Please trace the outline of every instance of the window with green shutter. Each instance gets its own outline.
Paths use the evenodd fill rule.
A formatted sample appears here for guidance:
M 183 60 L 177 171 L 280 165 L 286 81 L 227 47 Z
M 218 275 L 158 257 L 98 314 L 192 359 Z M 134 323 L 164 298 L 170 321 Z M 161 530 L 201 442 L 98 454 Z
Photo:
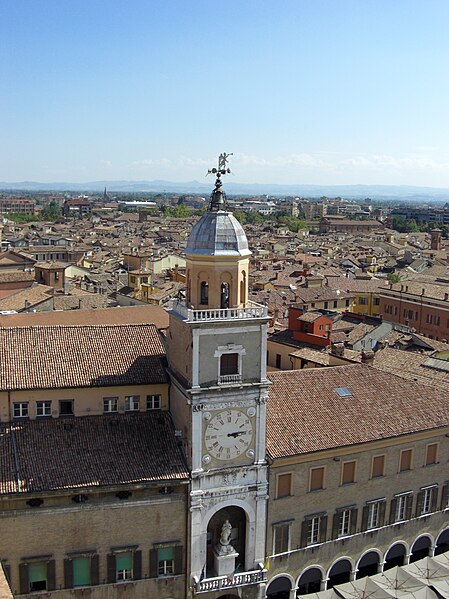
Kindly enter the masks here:
M 158 575 L 161 576 L 174 574 L 174 549 L 171 545 L 170 547 L 162 547 L 158 548 L 157 552 L 158 566 Z
M 91 583 L 91 559 L 88 557 L 78 557 L 73 559 L 73 586 L 89 586 Z
M 133 576 L 132 577 L 133 559 L 133 555 L 132 551 L 128 551 L 124 552 L 120 552 L 115 554 L 116 562 L 116 581 L 127 580 L 131 580 Z
M 28 567 L 29 587 L 30 592 L 43 590 L 47 589 L 47 562 L 31 562 Z

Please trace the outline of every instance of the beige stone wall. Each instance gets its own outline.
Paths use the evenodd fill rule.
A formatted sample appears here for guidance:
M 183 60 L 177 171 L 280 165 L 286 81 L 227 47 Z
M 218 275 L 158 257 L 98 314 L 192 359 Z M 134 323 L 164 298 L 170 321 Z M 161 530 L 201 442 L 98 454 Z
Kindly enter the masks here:
M 166 342 L 167 350 L 167 357 L 169 368 L 179 375 L 187 381 L 191 381 L 192 373 L 192 343 L 191 328 L 171 313 L 169 314 L 169 328 L 167 332 Z
M 0 420 L 4 422 L 13 420 L 13 403 L 18 402 L 29 402 L 29 419 L 36 419 L 36 401 L 52 401 L 52 417 L 59 417 L 59 400 L 73 400 L 74 416 L 97 415 L 103 414 L 103 398 L 110 397 L 118 397 L 118 413 L 125 413 L 125 396 L 140 395 L 140 411 L 146 411 L 146 395 L 161 394 L 161 409 L 168 409 L 168 383 L 155 385 L 143 385 L 58 389 L 45 389 L 4 392 L 0 392 Z
M 107 556 L 113 548 L 135 547 L 142 552 L 142 579 L 149 578 L 149 553 L 154 543 L 175 542 L 186 548 L 186 509 L 185 486 L 178 486 L 171 495 L 161 495 L 156 488 L 134 490 L 130 500 L 119 501 L 112 490 L 109 494 L 93 494 L 85 504 L 74 504 L 70 496 L 54 496 L 37 509 L 26 506 L 25 499 L 16 501 L 14 510 L 10 500 L 9 507 L 1 501 L 0 510 L 2 535 L 1 556 L 10 567 L 12 588 L 15 593 L 19 593 L 19 563 L 34 556 L 51 555 L 56 564 L 56 589 L 64 588 L 64 560 L 69 552 L 96 551 L 99 556 L 99 586 L 82 595 L 98 599 L 125 597 L 140 599 L 144 597 L 176 598 L 185 596 L 185 575 L 169 576 L 165 578 L 113 584 L 107 584 Z M 73 589 L 50 594 L 60 599 L 74 597 Z M 183 570 L 185 572 L 185 556 Z
M 448 527 L 448 512 L 441 512 L 442 486 L 448 479 L 449 439 L 445 436 L 446 430 L 420 433 L 389 440 L 382 440 L 366 445 L 321 452 L 276 461 L 270 468 L 269 504 L 267 538 L 267 552 L 271 553 L 273 549 L 273 523 L 290 521 L 290 544 L 291 554 L 271 559 L 270 578 L 281 572 L 289 572 L 295 579 L 308 565 L 321 564 L 326 570 L 339 555 L 349 556 L 355 563 L 368 548 L 376 547 L 384 554 L 393 542 L 400 539 L 411 545 L 419 535 L 429 532 L 435 539 L 444 526 Z M 309 548 L 301 548 L 301 530 L 305 516 L 326 511 L 328 517 L 326 543 Z M 332 540 L 332 520 L 336 509 L 355 504 L 358 508 L 356 534 L 336 541 Z M 362 511 L 367 501 L 386 498 L 385 526 L 367 533 L 361 530 Z M 395 494 L 414 491 L 412 519 L 407 523 L 389 525 L 391 502 Z M 438 483 L 437 510 L 434 515 L 415 518 L 419 488 Z M 292 496 L 276 499 L 276 480 L 278 474 L 292 472 Z M 310 468 L 325 466 L 324 489 L 309 492 Z M 343 462 L 356 460 L 356 482 L 342 485 L 341 480 Z M 426 444 L 439 442 L 438 463 L 424 467 Z M 400 450 L 413 448 L 412 470 L 399 472 Z M 385 455 L 385 472 L 383 477 L 371 478 L 372 458 L 381 455 Z

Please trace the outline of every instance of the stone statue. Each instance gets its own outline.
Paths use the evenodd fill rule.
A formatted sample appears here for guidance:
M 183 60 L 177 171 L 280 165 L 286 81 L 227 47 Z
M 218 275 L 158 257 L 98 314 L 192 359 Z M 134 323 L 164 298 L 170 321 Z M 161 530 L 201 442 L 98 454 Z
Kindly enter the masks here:
M 230 543 L 232 527 L 231 523 L 227 519 L 222 526 L 221 530 L 219 543 L 217 545 L 217 550 L 219 555 L 225 555 L 236 552 Z

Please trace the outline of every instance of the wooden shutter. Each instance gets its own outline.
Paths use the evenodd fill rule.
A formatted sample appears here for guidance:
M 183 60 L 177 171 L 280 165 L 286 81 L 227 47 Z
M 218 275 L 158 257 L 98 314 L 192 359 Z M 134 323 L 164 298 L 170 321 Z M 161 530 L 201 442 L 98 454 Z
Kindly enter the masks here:
M 373 457 L 372 464 L 372 478 L 381 477 L 384 475 L 385 456 L 381 455 L 382 456 L 377 456 Z
M 27 563 L 19 563 L 19 571 L 20 593 L 25 594 L 29 593 L 30 589 L 29 580 L 29 569 Z
M 49 560 L 47 563 L 47 590 L 51 591 L 56 589 L 55 568 L 55 560 Z
M 409 494 L 406 498 L 406 511 L 405 518 L 410 521 L 412 514 L 413 498 L 413 494 Z
M 178 545 L 174 547 L 174 574 L 177 575 L 182 574 L 183 570 L 183 547 L 180 545 Z
M 108 554 L 107 557 L 107 581 L 108 583 L 112 583 L 116 582 L 117 575 L 116 574 L 116 556 L 113 554 Z
M 342 484 L 346 484 L 353 483 L 355 480 L 355 470 L 356 462 L 354 461 L 350 461 L 352 462 L 347 462 L 343 463 L 342 468 Z
M 426 456 L 425 465 L 435 464 L 437 461 L 437 453 L 438 443 L 433 443 L 435 444 L 431 444 L 426 447 Z
M 448 491 L 449 483 L 445 483 L 443 487 L 442 488 L 441 507 L 441 511 L 442 510 L 446 509 L 447 503 Z
M 291 474 L 289 473 L 287 474 L 279 474 L 277 478 L 277 498 L 285 497 L 291 495 Z
M 327 514 L 323 515 L 322 514 L 320 521 L 319 542 L 322 543 L 326 542 L 327 534 L 327 524 L 328 518 Z
M 362 513 L 362 517 L 361 530 L 364 531 L 365 531 L 369 528 L 367 527 L 368 521 L 369 505 L 365 505 L 363 508 Z
M 357 527 L 357 523 L 358 509 L 354 507 L 351 511 L 350 518 L 350 530 L 349 532 L 351 535 L 356 533 Z
M 91 585 L 98 585 L 99 583 L 99 556 L 98 554 L 94 554 L 91 558 Z
M 68 558 L 67 558 L 65 559 L 64 560 L 64 588 L 72 588 L 73 586 L 73 560 Z
M 335 512 L 333 518 L 332 537 L 334 539 L 338 538 L 338 532 L 340 517 L 340 512 Z
M 386 504 L 386 500 L 380 502 L 379 509 L 378 522 L 378 526 L 381 527 L 383 526 L 385 522 Z
M 391 524 L 395 522 L 396 513 L 397 503 L 397 498 L 393 498 L 390 504 L 390 516 L 389 523 Z
M 400 471 L 407 471 L 411 469 L 412 450 L 410 449 L 406 449 L 408 450 L 403 450 L 400 455 Z
M 324 467 L 320 467 L 318 468 L 312 468 L 310 472 L 310 491 L 322 489 L 324 484 Z
M 416 509 L 415 514 L 416 518 L 422 514 L 423 509 L 424 491 L 420 491 L 417 495 Z
M 133 578 L 134 580 L 138 580 L 142 578 L 142 552 L 139 550 L 134 552 L 133 557 Z
M 151 549 L 150 552 L 150 578 L 154 578 L 158 577 L 158 553 L 157 549 Z
M 431 491 L 432 495 L 431 496 L 431 511 L 434 512 L 436 511 L 437 507 L 437 501 L 438 491 L 438 487 L 433 487 Z
M 308 519 L 302 521 L 301 534 L 300 546 L 302 547 L 306 547 L 307 545 L 307 541 L 308 529 L 310 520 Z

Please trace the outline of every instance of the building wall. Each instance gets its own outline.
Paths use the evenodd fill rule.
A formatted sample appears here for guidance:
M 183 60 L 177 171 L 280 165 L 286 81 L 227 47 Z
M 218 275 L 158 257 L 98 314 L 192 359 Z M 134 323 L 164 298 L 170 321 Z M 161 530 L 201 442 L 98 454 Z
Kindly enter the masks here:
M 113 491 L 109 494 L 93 496 L 86 504 L 77 505 L 67 496 L 59 498 L 59 505 L 44 505 L 38 508 L 30 508 L 25 503 L 25 498 L 7 502 L 0 502 L 0 514 L 2 521 L 2 557 L 10 567 L 12 590 L 20 595 L 19 564 L 44 555 L 55 561 L 56 589 L 65 588 L 64 560 L 71 553 L 94 552 L 99 555 L 99 586 L 90 586 L 87 596 L 97 599 L 107 599 L 119 597 L 141 597 L 176 598 L 185 596 L 185 574 L 150 579 L 150 551 L 155 543 L 176 543 L 186 548 L 186 501 L 183 487 L 177 487 L 175 493 L 165 495 L 158 493 L 158 488 L 141 490 L 134 493 L 131 499 L 119 501 Z M 128 548 L 133 548 L 142 552 L 142 580 L 107 584 L 107 556 L 113 548 Z M 82 592 L 70 589 L 53 594 L 60 599 L 68 599 Z M 185 572 L 185 557 L 182 571 Z
M 327 570 L 339 556 L 347 556 L 356 562 L 369 547 L 375 547 L 385 553 L 396 539 L 402 539 L 411 545 L 419 535 L 429 532 L 434 540 L 447 523 L 447 512 L 441 512 L 443 488 L 448 479 L 447 468 L 449 453 L 449 439 L 445 436 L 446 430 L 424 432 L 391 440 L 377 441 L 368 445 L 344 448 L 278 460 L 271 465 L 269 486 L 270 499 L 268 512 L 267 553 L 273 553 L 273 533 L 276 523 L 290 522 L 290 551 L 286 554 L 272 559 L 269 574 L 271 578 L 282 572 L 290 574 L 295 580 L 307 566 L 318 564 Z M 306 517 L 321 512 L 327 514 L 327 530 L 324 542 L 309 548 L 304 546 L 302 535 L 302 525 Z M 354 533 L 342 539 L 332 540 L 332 526 L 334 513 L 339 508 L 354 505 L 358 510 Z M 362 529 L 362 515 L 366 501 L 386 498 L 385 526 L 365 533 Z M 408 492 L 413 491 L 412 521 L 399 524 L 389 524 L 391 502 L 395 494 Z M 438 490 L 435 515 L 416 517 L 417 495 L 421 488 L 438 483 Z M 291 495 L 277 499 L 277 476 L 283 473 L 292 473 Z M 309 491 L 311 468 L 324 467 L 324 489 Z M 342 484 L 342 464 L 347 461 L 356 461 L 355 483 Z M 412 448 L 412 470 L 399 472 L 400 450 Z M 426 446 L 431 443 L 439 443 L 437 463 L 424 467 Z M 385 454 L 385 467 L 384 476 L 372 478 L 372 458 Z
M 125 413 L 125 396 L 140 395 L 140 402 L 139 411 L 146 411 L 146 395 L 159 394 L 161 397 L 161 409 L 168 409 L 168 384 L 164 383 L 156 385 L 147 385 L 100 387 L 61 389 L 42 389 L 36 390 L 6 391 L 0 392 L 0 421 L 6 422 L 14 419 L 13 412 L 14 403 L 23 402 L 28 402 L 29 419 L 36 419 L 36 401 L 52 401 L 51 414 L 53 418 L 59 417 L 59 400 L 73 400 L 74 416 L 95 415 L 103 415 L 103 398 L 118 397 L 118 413 Z

